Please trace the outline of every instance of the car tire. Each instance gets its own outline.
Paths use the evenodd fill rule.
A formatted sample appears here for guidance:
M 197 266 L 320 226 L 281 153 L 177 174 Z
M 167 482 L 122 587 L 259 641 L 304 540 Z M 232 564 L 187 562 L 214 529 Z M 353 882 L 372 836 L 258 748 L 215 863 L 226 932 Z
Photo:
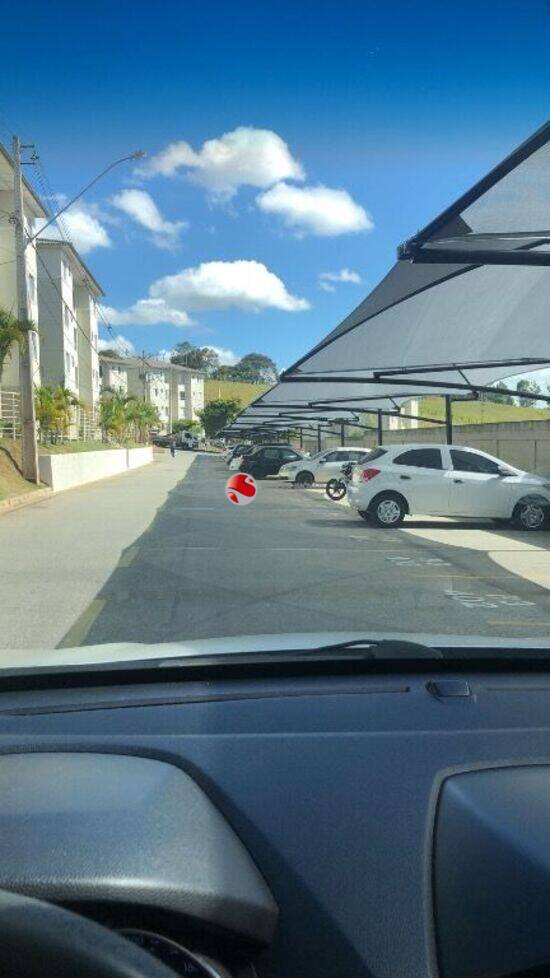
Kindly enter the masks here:
M 548 506 L 537 500 L 525 500 L 519 502 L 515 507 L 512 520 L 515 526 L 519 529 L 526 531 L 532 531 L 547 528 L 550 521 L 550 515 Z
M 312 473 L 305 470 L 302 471 L 297 473 L 294 481 L 296 485 L 300 486 L 303 488 L 309 488 L 313 485 L 314 481 L 314 477 Z
M 394 528 L 400 525 L 403 521 L 407 511 L 407 507 L 404 499 L 399 494 L 388 491 L 381 493 L 372 500 L 369 507 L 369 512 L 371 520 L 374 524 L 382 528 Z

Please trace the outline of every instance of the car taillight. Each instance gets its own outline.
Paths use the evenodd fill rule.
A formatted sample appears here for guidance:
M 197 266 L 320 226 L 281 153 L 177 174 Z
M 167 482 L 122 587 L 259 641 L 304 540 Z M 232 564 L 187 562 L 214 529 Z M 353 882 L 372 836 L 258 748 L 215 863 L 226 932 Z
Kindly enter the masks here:
M 361 477 L 363 481 L 367 482 L 369 481 L 379 474 L 381 470 L 370 467 L 372 468 L 367 468 L 362 471 Z

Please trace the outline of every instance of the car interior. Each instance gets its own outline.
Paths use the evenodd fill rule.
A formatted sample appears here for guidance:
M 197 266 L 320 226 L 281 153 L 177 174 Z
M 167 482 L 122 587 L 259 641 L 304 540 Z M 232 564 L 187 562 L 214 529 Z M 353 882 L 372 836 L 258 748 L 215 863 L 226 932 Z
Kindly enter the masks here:
M 533 649 L 491 649 L 463 650 L 385 641 L 341 644 L 317 655 L 281 654 L 216 655 L 141 663 L 4 672 L 1 677 L 0 866 L 4 926 L 0 946 L 0 973 L 21 975 L 190 976 L 197 978 L 286 978 L 292 976 L 442 975 L 446 978 L 531 976 L 550 973 L 548 846 L 550 799 L 547 653 Z

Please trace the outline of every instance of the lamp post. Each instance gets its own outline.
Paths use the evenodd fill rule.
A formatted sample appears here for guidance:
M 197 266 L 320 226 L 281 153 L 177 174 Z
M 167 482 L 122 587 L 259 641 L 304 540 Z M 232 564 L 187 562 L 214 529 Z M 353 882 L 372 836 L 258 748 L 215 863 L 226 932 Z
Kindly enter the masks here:
M 140 150 L 114 161 L 107 166 L 76 195 L 55 214 L 41 229 L 32 235 L 26 234 L 24 218 L 21 148 L 33 148 L 28 145 L 22 146 L 18 136 L 14 136 L 12 143 L 14 167 L 14 207 L 13 220 L 15 235 L 16 269 L 16 285 L 18 301 L 18 315 L 22 322 L 29 322 L 29 303 L 25 253 L 28 245 L 32 244 L 41 233 L 52 224 L 106 174 L 121 163 L 142 158 L 146 154 Z M 34 400 L 34 382 L 35 362 L 34 332 L 30 330 L 28 341 L 20 356 L 20 383 L 22 434 L 22 471 L 26 480 L 39 483 L 38 454 Z

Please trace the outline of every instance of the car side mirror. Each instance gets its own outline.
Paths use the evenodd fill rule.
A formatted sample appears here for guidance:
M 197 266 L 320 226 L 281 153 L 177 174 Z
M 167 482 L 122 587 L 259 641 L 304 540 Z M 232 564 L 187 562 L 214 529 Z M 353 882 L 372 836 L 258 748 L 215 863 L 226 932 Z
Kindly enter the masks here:
M 511 470 L 502 466 L 500 466 L 498 470 L 498 473 L 499 477 L 503 478 L 514 474 Z
M 319 464 L 322 465 L 326 464 L 326 460 L 324 459 L 323 459 L 319 461 Z

